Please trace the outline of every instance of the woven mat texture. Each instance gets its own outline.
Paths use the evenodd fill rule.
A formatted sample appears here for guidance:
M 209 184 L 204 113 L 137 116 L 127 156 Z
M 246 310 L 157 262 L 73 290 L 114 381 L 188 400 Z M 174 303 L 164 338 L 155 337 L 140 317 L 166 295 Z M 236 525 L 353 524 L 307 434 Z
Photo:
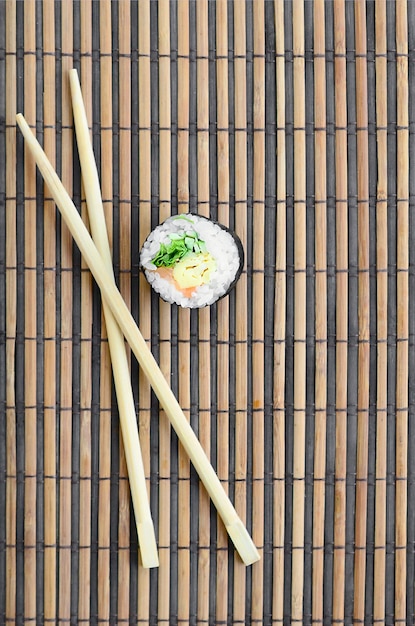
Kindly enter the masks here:
M 415 1 L 234 0 L 0 1 L 0 581 L 0 624 L 9 624 L 309 624 L 414 623 L 415 523 L 415 214 Z M 44 183 L 16 125 L 16 112 L 23 113 L 86 223 L 87 213 L 72 115 L 68 72 L 78 70 L 99 174 L 117 286 L 262 557 L 246 568 L 229 539 L 224 526 L 133 354 L 128 353 L 145 474 L 160 563 L 159 568 L 143 568 L 131 498 L 100 293 Z M 231 294 L 209 308 L 189 311 L 162 302 L 151 291 L 139 268 L 139 249 L 151 229 L 172 214 L 191 211 L 218 220 L 239 234 L 246 252 L 243 273 Z

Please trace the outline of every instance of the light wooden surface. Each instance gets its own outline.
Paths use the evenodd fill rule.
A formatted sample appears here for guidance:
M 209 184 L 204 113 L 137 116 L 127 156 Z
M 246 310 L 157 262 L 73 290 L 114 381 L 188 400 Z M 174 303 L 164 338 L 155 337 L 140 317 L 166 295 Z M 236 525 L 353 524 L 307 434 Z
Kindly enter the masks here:
M 0 513 L 0 566 L 6 585 L 0 597 L 0 620 L 5 622 L 174 623 L 298 623 L 412 622 L 415 609 L 413 546 L 415 542 L 415 443 L 411 417 L 414 412 L 413 185 L 414 74 L 412 67 L 415 15 L 414 2 L 319 0 L 191 1 L 43 2 L 0 1 L 0 301 L 0 407 Z M 157 542 L 159 568 L 143 568 L 129 479 L 100 292 L 14 122 L 21 110 L 64 184 L 80 218 L 89 221 L 74 128 L 68 74 L 73 67 L 79 74 L 97 167 L 117 293 L 109 293 L 130 329 L 140 327 L 140 351 L 152 351 L 162 395 L 166 380 L 179 406 L 184 439 L 194 431 L 219 479 L 220 492 L 228 496 L 262 557 L 248 568 L 243 564 L 175 429 L 128 344 L 126 354 L 141 447 L 146 492 Z M 139 248 L 151 229 L 170 215 L 187 211 L 208 214 L 236 231 L 245 246 L 245 268 L 233 292 L 209 309 L 189 312 L 161 302 L 150 289 L 138 267 Z

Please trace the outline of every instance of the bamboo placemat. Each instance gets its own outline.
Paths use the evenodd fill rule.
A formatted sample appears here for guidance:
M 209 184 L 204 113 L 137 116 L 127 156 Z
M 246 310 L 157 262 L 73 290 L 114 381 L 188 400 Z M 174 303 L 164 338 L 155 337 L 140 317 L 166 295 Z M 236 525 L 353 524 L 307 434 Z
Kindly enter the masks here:
M 415 538 L 415 412 L 414 207 L 415 41 L 415 3 L 411 1 L 154 0 L 0 1 L 0 579 L 0 623 L 209 624 L 415 623 Z M 99 292 L 16 129 L 15 114 L 22 111 L 85 220 L 87 216 L 71 110 L 68 70 L 78 69 L 97 161 L 117 283 L 143 334 L 260 552 L 261 560 L 246 568 L 235 552 L 207 494 L 132 354 L 129 358 L 143 458 L 160 559 L 160 568 L 142 568 Z M 139 249 L 149 230 L 172 214 L 189 211 L 212 217 L 236 231 L 245 246 L 245 269 L 230 296 L 201 311 L 177 310 L 152 294 L 138 267 Z

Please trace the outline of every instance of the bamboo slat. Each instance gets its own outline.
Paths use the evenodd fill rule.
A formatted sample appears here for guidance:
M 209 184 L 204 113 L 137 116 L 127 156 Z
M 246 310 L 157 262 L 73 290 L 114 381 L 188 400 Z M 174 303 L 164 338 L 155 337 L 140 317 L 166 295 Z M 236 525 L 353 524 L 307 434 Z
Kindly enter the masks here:
M 36 202 L 36 188 L 33 164 L 25 162 L 24 189 L 25 196 L 24 219 L 24 298 L 26 303 L 24 319 L 24 404 L 25 408 L 24 429 L 25 478 L 24 483 L 24 564 L 25 571 L 24 586 L 24 618 L 30 620 L 36 620 L 36 588 L 31 582 L 37 578 L 36 555 L 36 500 L 38 488 L 37 481 L 37 422 L 36 418 L 37 388 L 36 365 L 37 361 L 36 346 L 37 324 L 37 279 Z M 35 33 L 36 11 L 35 2 L 29 2 L 25 4 L 24 27 L 24 45 L 29 54 L 24 58 L 25 86 L 24 107 L 29 124 L 36 125 L 36 37 Z
M 229 227 L 230 172 L 229 153 L 229 83 L 227 54 L 228 28 L 227 0 L 218 0 L 216 7 L 216 59 L 217 93 L 216 97 L 217 121 L 217 166 L 218 174 L 217 187 L 218 209 L 218 221 Z M 216 378 L 217 398 L 216 410 L 217 414 L 216 424 L 217 440 L 216 450 L 217 460 L 217 473 L 227 492 L 229 485 L 229 400 L 230 383 L 229 350 L 229 301 L 226 297 L 217 303 L 217 374 Z M 218 524 L 217 533 L 216 580 L 215 591 L 215 618 L 218 623 L 225 622 L 228 614 L 228 603 L 229 599 L 228 588 L 229 583 L 228 568 L 229 560 L 226 548 L 228 544 L 227 534 L 222 524 Z
M 409 155 L 409 119 L 408 64 L 408 20 L 406 3 L 400 1 L 396 3 L 397 103 L 397 225 L 397 291 L 396 295 L 397 305 L 396 390 L 396 452 L 395 521 L 395 621 L 400 622 L 406 621 L 407 573 L 407 543 L 408 523 L 407 519 L 408 507 L 407 488 L 408 484 L 408 386 L 409 298 Z
M 162 0 L 159 4 L 158 28 L 159 70 L 159 121 L 160 125 L 159 142 L 159 167 L 160 171 L 159 184 L 159 219 L 160 223 L 169 217 L 172 211 L 171 194 L 171 181 L 172 177 L 171 154 L 172 135 L 171 120 L 171 70 L 170 3 L 166 0 Z M 171 557 L 169 548 L 171 540 L 170 520 L 171 516 L 171 483 L 170 479 L 171 471 L 171 430 L 170 425 L 163 411 L 160 411 L 159 420 L 159 509 L 162 513 L 159 517 L 159 558 L 160 562 L 158 586 L 158 611 L 159 619 L 168 622 L 170 613 L 170 569 Z M 160 301 L 159 309 L 160 349 L 160 363 L 165 378 L 170 382 L 172 367 L 171 344 L 171 310 L 168 304 Z
M 315 341 L 315 402 L 314 479 L 313 524 L 313 598 L 312 613 L 316 621 L 323 621 L 324 581 L 324 549 L 326 450 L 327 388 L 327 212 L 326 113 L 325 30 L 325 11 L 324 2 L 316 1 L 314 5 L 314 71 L 315 173 Z
M 304 553 L 304 531 L 305 463 L 306 379 L 306 210 L 306 179 L 305 98 L 304 13 L 304 4 L 302 0 L 296 0 L 293 4 L 293 84 L 294 114 L 294 235 L 294 304 L 295 308 L 294 319 L 294 423 L 293 492 L 292 571 L 291 615 L 293 619 L 301 621 L 303 617 Z
M 98 524 L 98 618 L 102 621 L 108 621 L 110 616 L 110 544 L 111 510 L 107 503 L 111 501 L 111 425 L 112 381 L 110 355 L 107 340 L 107 332 L 104 324 L 102 332 L 103 339 L 100 357 L 100 407 L 99 430 L 99 470 L 100 478 L 98 512 L 99 519 Z M 100 121 L 102 129 L 100 135 L 101 152 L 100 175 L 102 200 L 106 219 L 108 238 L 112 250 L 113 232 L 113 213 L 112 209 L 113 197 L 113 139 L 111 130 L 113 117 L 112 102 L 111 52 L 112 46 L 112 31 L 111 4 L 108 0 L 100 3 L 100 49 L 102 55 L 100 59 L 100 73 L 109 79 L 100 81 Z
M 6 74 L 5 81 L 6 92 L 9 96 L 6 102 L 5 118 L 6 122 L 6 152 L 8 156 L 5 167 L 5 177 L 6 247 L 5 254 L 6 266 L 5 279 L 6 299 L 5 306 L 6 320 L 5 324 L 6 338 L 6 447 L 7 458 L 6 463 L 6 503 L 5 507 L 6 543 L 5 565 L 7 574 L 5 580 L 5 619 L 11 622 L 16 620 L 16 588 L 17 556 L 16 552 L 17 532 L 17 462 L 16 455 L 17 437 L 16 414 L 16 375 L 15 371 L 17 320 L 17 251 L 16 246 L 17 234 L 15 197 L 16 189 L 16 173 L 15 169 L 16 151 L 16 135 L 13 120 L 16 113 L 16 95 L 13 88 L 16 71 L 16 7 L 14 3 L 8 2 L 6 6 L 6 49 L 7 53 L 5 70 Z
M 234 122 L 235 126 L 234 147 L 235 158 L 234 177 L 235 199 L 235 229 L 245 249 L 247 244 L 247 97 L 246 57 L 247 53 L 246 33 L 247 25 L 245 4 L 237 4 L 233 5 L 234 49 Z M 235 320 L 235 370 L 234 374 L 235 394 L 235 414 L 234 451 L 235 506 L 243 521 L 246 521 L 246 503 L 247 489 L 246 485 L 247 469 L 247 418 L 248 394 L 247 361 L 248 357 L 246 341 L 248 320 L 247 315 L 247 279 L 246 272 L 247 264 L 245 259 L 244 271 L 237 284 L 235 294 L 235 306 L 238 314 Z M 233 561 L 233 620 L 238 621 L 244 619 L 244 609 L 239 599 L 246 596 L 246 573 L 237 560 Z
M 44 620 L 53 620 L 56 613 L 56 576 L 57 572 L 56 551 L 57 502 L 56 497 L 56 380 L 56 316 L 55 312 L 56 292 L 56 215 L 53 200 L 45 199 L 44 206 L 45 218 L 43 252 L 44 267 L 43 286 L 44 333 L 45 337 L 44 358 L 44 390 L 43 394 L 44 408 L 44 497 Z M 43 117 L 45 125 L 44 142 L 45 149 L 51 156 L 52 164 L 56 163 L 55 137 L 54 124 L 56 116 L 55 105 L 55 59 L 53 53 L 55 49 L 55 19 L 53 2 L 46 1 L 43 6 L 44 12 L 43 27 L 44 47 L 43 70 Z
M 358 401 L 356 469 L 356 505 L 354 583 L 355 588 L 354 603 L 354 619 L 364 621 L 365 587 L 364 583 L 366 571 L 366 550 L 368 475 L 369 397 L 370 318 L 369 247 L 369 169 L 367 91 L 367 71 L 365 57 L 367 51 L 366 42 L 366 23 L 365 6 L 363 2 L 357 1 L 355 5 L 356 71 L 356 122 L 358 227 L 358 291 L 359 295 L 358 308 Z
M 276 50 L 276 128 L 277 135 L 276 192 L 277 209 L 276 232 L 275 297 L 274 341 L 274 377 L 273 381 L 274 391 L 273 395 L 274 409 L 274 435 L 273 439 L 274 457 L 274 472 L 273 543 L 274 547 L 272 615 L 274 622 L 282 622 L 284 614 L 284 549 L 285 527 L 284 519 L 285 513 L 285 404 L 286 356 L 286 281 L 287 259 L 286 230 L 287 221 L 286 210 L 286 170 L 285 103 L 285 57 L 284 34 L 284 4 L 282 0 L 275 0 Z
M 252 312 L 252 373 L 255 373 L 252 382 L 252 435 L 253 439 L 252 462 L 253 485 L 252 508 L 253 540 L 260 550 L 264 543 L 264 527 L 262 523 L 264 515 L 264 354 L 265 299 L 264 295 L 265 283 L 264 269 L 265 245 L 265 67 L 265 42 L 263 34 L 265 27 L 264 3 L 259 0 L 253 4 L 253 90 L 256 95 L 253 105 L 253 211 L 252 300 L 254 308 Z M 253 566 L 252 603 L 252 619 L 261 621 L 262 617 L 262 602 L 264 587 L 263 558 Z
M 347 453 L 348 361 L 348 180 L 347 155 L 347 89 L 346 70 L 345 3 L 340 1 L 334 4 L 334 48 L 336 54 L 334 64 L 335 87 L 336 159 L 335 164 L 336 186 L 336 365 L 336 399 L 336 433 L 334 525 L 333 536 L 334 543 L 333 568 L 332 614 L 334 620 L 342 621 L 344 617 L 345 585 L 346 502 Z
M 282 620 L 284 609 L 284 578 L 283 574 L 284 554 L 284 524 L 285 498 L 284 487 L 285 465 L 285 448 L 284 444 L 285 434 L 285 403 L 284 399 L 285 379 L 285 350 L 286 324 L 285 320 L 286 302 L 286 152 L 285 129 L 285 71 L 284 38 L 284 5 L 282 1 L 276 0 L 275 9 L 276 37 L 276 88 L 277 110 L 276 114 L 277 136 L 277 209 L 276 260 L 275 310 L 274 333 L 274 405 L 275 409 L 274 422 L 274 474 L 275 478 L 273 523 L 274 527 L 274 565 L 273 569 L 274 579 L 272 613 L 274 621 Z
M 178 92 L 178 110 L 177 114 L 178 126 L 178 165 L 177 178 L 178 206 L 179 212 L 190 212 L 189 166 L 190 84 L 189 60 L 190 56 L 190 29 L 189 2 L 186 0 L 178 4 L 177 10 L 178 34 L 178 66 L 177 70 Z M 190 617 L 190 599 L 189 594 L 190 580 L 190 466 L 183 450 L 179 445 L 178 458 L 178 518 L 180 522 L 177 535 L 178 549 L 177 563 L 179 582 L 177 592 L 177 611 L 178 619 L 188 621 Z M 191 378 L 190 363 L 190 315 L 188 310 L 180 310 L 178 314 L 178 334 L 179 342 L 178 353 L 179 369 L 178 392 L 179 401 L 184 410 L 186 418 L 190 421 L 190 390 L 187 383 Z
M 377 125 L 378 177 L 376 214 L 377 226 L 377 312 L 377 378 L 378 382 L 377 391 L 376 467 L 375 537 L 374 574 L 374 605 L 373 614 L 374 620 L 385 621 L 385 604 L 384 589 L 386 581 L 386 505 L 387 455 L 387 409 L 388 351 L 387 347 L 388 331 L 387 305 L 388 301 L 388 235 L 387 212 L 388 182 L 387 119 L 388 96 L 387 91 L 387 61 L 386 2 L 381 1 L 376 6 L 376 103 Z
M 73 321 L 75 316 L 73 290 L 73 253 L 72 238 L 65 224 L 62 224 L 60 230 L 61 253 L 60 301 L 57 305 L 61 312 L 60 321 L 61 343 L 60 350 L 60 405 L 59 428 L 60 432 L 59 449 L 59 526 L 58 559 L 59 581 L 58 614 L 59 623 L 66 623 L 71 617 L 71 571 L 73 552 L 71 548 L 72 540 L 72 456 L 73 434 Z M 69 82 L 66 78 L 72 66 L 73 44 L 73 9 L 70 3 L 62 3 L 60 33 L 62 44 L 62 82 L 61 87 L 62 115 L 61 180 L 70 194 L 73 189 L 73 154 L 72 109 L 69 86 Z
M 197 63 L 197 171 L 198 195 L 198 213 L 210 218 L 210 184 L 209 149 L 209 72 L 208 17 L 208 0 L 200 0 L 196 7 Z M 199 416 L 198 433 L 199 439 L 206 453 L 210 458 L 211 420 L 211 407 L 210 403 L 211 387 L 210 322 L 210 309 L 207 307 L 199 311 L 198 380 L 199 393 L 198 404 Z M 198 562 L 198 588 L 197 611 L 198 617 L 201 622 L 209 621 L 209 587 L 210 565 L 209 551 L 210 539 L 210 502 L 206 493 L 202 490 L 199 494 L 199 522 L 198 539 L 199 543 Z

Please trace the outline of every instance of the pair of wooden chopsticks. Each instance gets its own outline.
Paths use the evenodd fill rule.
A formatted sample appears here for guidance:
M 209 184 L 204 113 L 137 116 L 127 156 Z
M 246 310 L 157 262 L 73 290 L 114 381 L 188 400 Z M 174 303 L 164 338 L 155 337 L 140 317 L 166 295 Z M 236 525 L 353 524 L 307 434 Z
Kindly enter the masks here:
M 260 559 L 259 554 L 247 530 L 232 504 L 205 453 L 139 330 L 115 283 L 103 211 L 97 170 L 89 135 L 87 120 L 76 70 L 70 70 L 70 79 L 75 125 L 83 179 L 93 240 L 75 206 L 21 113 L 16 116 L 17 123 L 58 208 L 93 275 L 101 291 L 115 383 L 120 411 L 120 417 L 142 560 L 144 567 L 154 567 L 158 565 L 158 561 L 154 530 L 149 508 L 131 388 L 124 383 L 130 379 L 122 337 L 126 339 L 148 379 L 158 399 L 219 513 L 230 537 L 243 562 L 248 566 Z

